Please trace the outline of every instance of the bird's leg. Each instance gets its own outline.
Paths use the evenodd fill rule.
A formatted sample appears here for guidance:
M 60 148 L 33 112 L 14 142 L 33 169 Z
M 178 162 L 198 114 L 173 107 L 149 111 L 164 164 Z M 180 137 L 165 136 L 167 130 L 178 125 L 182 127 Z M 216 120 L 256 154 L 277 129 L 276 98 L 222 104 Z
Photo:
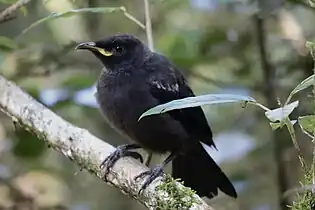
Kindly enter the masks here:
M 135 177 L 135 180 L 145 177 L 147 175 L 149 176 L 145 181 L 140 190 L 139 193 L 143 190 L 155 179 L 163 174 L 163 170 L 166 165 L 176 157 L 176 153 L 174 152 L 172 152 L 162 163 L 157 165 L 157 166 L 153 168 L 148 171 L 146 171 L 142 173 Z
M 104 179 L 107 181 L 107 176 L 113 166 L 117 161 L 119 159 L 126 156 L 130 156 L 136 159 L 139 159 L 141 163 L 143 163 L 143 159 L 141 155 L 139 153 L 132 151 L 130 151 L 128 150 L 141 148 L 141 146 L 136 144 L 125 144 L 117 147 L 115 151 L 111 154 L 101 163 L 100 167 L 105 169 Z
M 145 164 L 148 168 L 149 166 L 149 165 L 152 159 L 152 152 L 148 152 L 148 156 L 146 162 L 145 160 Z

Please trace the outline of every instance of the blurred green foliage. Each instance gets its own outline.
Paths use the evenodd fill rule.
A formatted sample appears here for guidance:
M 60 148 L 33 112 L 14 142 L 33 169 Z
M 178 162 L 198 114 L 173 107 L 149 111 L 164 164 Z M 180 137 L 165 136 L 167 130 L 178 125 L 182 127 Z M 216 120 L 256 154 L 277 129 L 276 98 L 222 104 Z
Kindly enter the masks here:
M 44 141 L 38 139 L 37 136 L 27 131 L 20 129 L 15 130 L 16 137 L 11 140 L 15 140 L 14 145 L 12 149 L 13 154 L 18 158 L 26 159 L 27 158 L 40 158 L 40 154 L 41 156 L 44 152 L 44 149 L 48 147 L 47 146 Z

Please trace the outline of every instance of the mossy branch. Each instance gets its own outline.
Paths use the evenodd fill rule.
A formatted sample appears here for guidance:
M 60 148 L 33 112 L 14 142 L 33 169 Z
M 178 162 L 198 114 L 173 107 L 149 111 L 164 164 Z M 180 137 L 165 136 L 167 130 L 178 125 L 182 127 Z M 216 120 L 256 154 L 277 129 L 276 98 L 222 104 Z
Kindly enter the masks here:
M 101 161 L 105 159 L 115 148 L 109 144 L 97 138 L 84 129 L 74 126 L 60 117 L 38 102 L 14 84 L 0 75 L 0 110 L 10 117 L 14 122 L 19 124 L 25 129 L 37 135 L 39 139 L 46 141 L 52 148 L 60 152 L 82 168 L 102 179 L 103 173 L 99 167 Z M 171 179 L 158 179 L 139 195 L 138 192 L 144 180 L 135 181 L 133 177 L 149 169 L 136 160 L 131 158 L 121 158 L 115 165 L 108 177 L 108 183 L 118 188 L 124 193 L 135 199 L 146 206 L 150 209 L 171 209 L 175 206 L 184 207 L 180 209 L 213 210 L 206 203 L 189 189 Z

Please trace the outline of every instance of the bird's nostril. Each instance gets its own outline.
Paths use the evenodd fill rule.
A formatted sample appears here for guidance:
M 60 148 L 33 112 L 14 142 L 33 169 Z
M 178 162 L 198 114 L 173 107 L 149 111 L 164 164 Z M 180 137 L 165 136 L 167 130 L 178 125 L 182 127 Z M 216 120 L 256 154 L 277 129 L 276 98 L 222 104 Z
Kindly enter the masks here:
M 84 44 L 87 44 L 85 45 L 91 46 L 95 46 L 97 45 L 93 42 L 88 42 Z

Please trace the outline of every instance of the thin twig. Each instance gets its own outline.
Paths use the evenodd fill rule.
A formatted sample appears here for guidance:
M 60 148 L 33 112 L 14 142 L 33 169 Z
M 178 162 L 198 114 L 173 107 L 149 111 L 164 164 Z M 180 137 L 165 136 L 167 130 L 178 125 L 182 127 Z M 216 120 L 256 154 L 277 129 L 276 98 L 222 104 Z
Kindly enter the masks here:
M 148 43 L 149 48 L 153 51 L 154 51 L 154 46 L 152 30 L 151 18 L 150 13 L 150 9 L 149 0 L 144 0 L 145 14 L 146 31 Z
M 145 25 L 144 29 L 146 30 L 147 39 L 149 48 L 153 51 L 154 51 L 154 43 L 153 39 L 152 28 L 150 12 L 150 7 L 149 2 L 148 0 L 144 0 L 145 19 Z M 152 154 L 151 151 L 148 155 L 146 162 L 147 167 L 150 163 L 152 158 Z
M 146 29 L 146 26 L 140 21 L 133 16 L 125 10 L 123 10 L 125 16 L 129 19 L 134 22 L 138 25 L 143 29 Z
M 287 127 L 291 138 L 296 151 L 300 162 L 301 164 L 301 168 L 303 169 L 304 173 L 307 173 L 307 166 L 304 157 L 302 153 L 296 137 L 296 134 L 293 125 L 288 117 L 286 117 L 285 122 L 285 123 Z
M 32 0 L 20 0 L 18 1 L 14 4 L 5 9 L 4 11 L 0 13 L 0 22 L 1 22 L 6 19 L 7 19 L 8 15 L 9 16 L 17 10 L 31 1 Z
M 252 104 L 259 107 L 265 111 L 267 112 L 268 111 L 272 111 L 270 109 L 263 105 L 262 104 L 249 101 L 249 102 L 247 103 Z

